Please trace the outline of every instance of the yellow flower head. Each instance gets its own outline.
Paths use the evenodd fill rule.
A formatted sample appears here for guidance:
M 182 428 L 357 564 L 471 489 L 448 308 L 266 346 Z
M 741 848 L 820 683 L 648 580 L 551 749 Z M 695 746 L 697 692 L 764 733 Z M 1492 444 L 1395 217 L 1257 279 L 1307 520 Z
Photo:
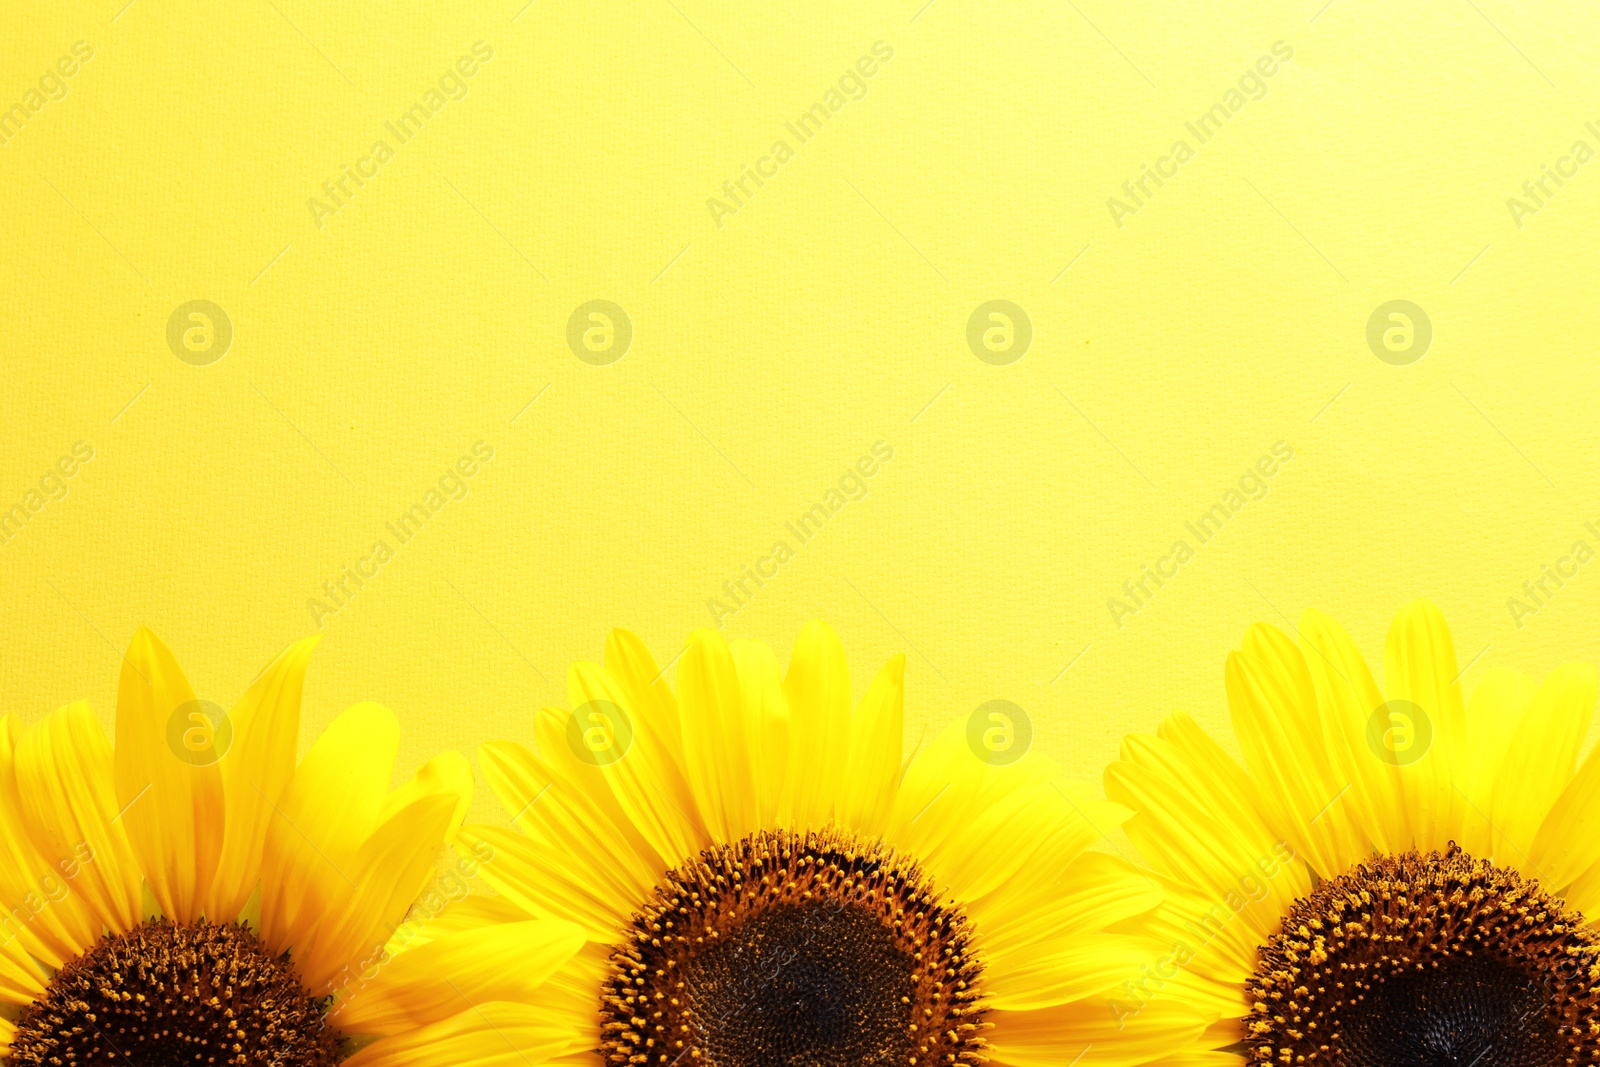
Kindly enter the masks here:
M 1148 1001 L 1182 1003 L 1216 1020 L 1200 1040 L 1171 1050 L 1180 1062 L 1386 1067 L 1393 1064 L 1473 1064 L 1484 1067 L 1600 1063 L 1600 942 L 1583 916 L 1600 908 L 1600 756 L 1576 763 L 1596 699 L 1596 670 L 1586 663 L 1562 666 L 1541 682 L 1507 670 L 1488 670 L 1465 701 L 1450 633 L 1436 608 L 1419 600 L 1402 609 L 1389 632 L 1382 692 L 1345 631 L 1320 612 L 1302 616 L 1296 641 L 1270 626 L 1254 626 L 1226 666 L 1227 693 L 1244 769 L 1184 714 L 1168 717 L 1154 736 L 1131 735 L 1106 775 L 1107 794 L 1135 812 L 1124 827 L 1169 892 L 1167 902 L 1135 925 L 1170 946 L 1169 979 Z
M 1105 1007 L 1107 992 L 1146 957 L 1148 942 L 1106 928 L 1153 908 L 1161 897 L 1154 883 L 1118 857 L 1090 850 L 1126 813 L 1064 782 L 1038 753 L 999 755 L 969 741 L 964 717 L 908 761 L 901 745 L 904 658 L 891 660 L 856 701 L 842 647 L 831 629 L 814 622 L 801 633 L 786 673 L 766 646 L 697 631 L 677 662 L 676 693 L 639 639 L 621 630 L 610 635 L 603 665 L 579 662 L 568 675 L 572 711 L 546 709 L 538 718 L 532 750 L 506 741 L 484 747 L 480 765 L 511 820 L 510 828 L 468 827 L 461 836 L 496 853 L 482 873 L 518 916 L 572 923 L 589 942 L 528 997 L 519 1017 L 566 1042 L 561 1063 L 724 1066 L 1002 1064 L 1063 1067 L 1090 1047 L 1111 1049 L 1109 1062 L 1138 1063 L 1202 1031 L 1200 1014 L 1180 1006 L 1155 1006 L 1124 1031 Z
M 0 996 L 0 1033 L 13 1064 L 116 1064 L 138 1067 L 183 1063 L 291 1066 L 334 1064 L 363 1041 L 358 1060 L 415 1039 L 416 1026 L 455 1016 L 465 1005 L 444 999 L 405 1022 L 365 1026 L 346 1009 L 360 1004 L 372 1018 L 375 1006 L 412 993 L 384 952 L 464 815 L 472 793 L 470 766 L 458 753 L 441 754 L 398 789 L 389 788 L 400 735 L 393 714 L 373 703 L 354 706 L 339 717 L 296 765 L 302 684 L 314 638 L 292 646 L 262 673 L 226 717 L 198 701 L 170 651 L 142 628 L 126 654 L 120 681 L 114 749 L 86 703 L 68 705 L 25 729 L 13 715 L 0 726 Z M 414 1063 L 456 1063 L 435 1041 Z

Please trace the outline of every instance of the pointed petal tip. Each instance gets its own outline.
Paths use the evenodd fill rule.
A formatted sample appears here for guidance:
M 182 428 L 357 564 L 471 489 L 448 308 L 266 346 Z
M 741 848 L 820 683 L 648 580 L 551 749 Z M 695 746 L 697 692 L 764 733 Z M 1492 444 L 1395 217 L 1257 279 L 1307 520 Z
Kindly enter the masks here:
M 845 656 L 843 644 L 835 630 L 822 619 L 813 619 L 806 623 L 797 637 L 792 650 L 789 669 L 792 673 L 798 663 L 810 665 L 831 660 L 842 660 Z
M 149 659 L 164 652 L 170 655 L 168 648 L 158 635 L 148 626 L 141 624 L 136 629 L 130 641 L 125 657 L 125 661 L 137 660 L 141 661 Z
M 291 653 L 299 655 L 307 655 L 319 645 L 324 635 L 319 633 L 310 635 L 292 643 L 286 650 L 286 654 Z
M 1418 598 L 1405 603 L 1395 615 L 1388 632 L 1386 652 L 1389 657 L 1406 658 L 1419 655 L 1430 655 L 1453 661 L 1455 652 L 1452 632 L 1442 612 L 1430 599 Z
M 714 648 L 718 647 L 727 648 L 727 641 L 723 634 L 717 629 L 702 626 L 692 631 L 687 642 L 688 646 L 695 649 L 709 647 Z
M 1246 654 L 1241 650 L 1230 650 L 1226 657 L 1224 665 L 1224 672 L 1225 684 L 1230 687 L 1240 681 L 1248 670 L 1248 662 Z
M 812 618 L 803 626 L 799 636 L 799 640 L 829 640 L 836 643 L 840 640 L 831 625 L 821 618 Z
M 274 672 L 297 671 L 303 672 L 308 664 L 310 656 L 322 639 L 322 634 L 313 634 L 290 643 L 262 667 L 253 680 L 253 684 Z
M 1273 648 L 1292 644 L 1291 640 L 1285 632 L 1274 624 L 1264 621 L 1257 621 L 1247 628 L 1239 650 L 1252 657 L 1270 655 Z
M 1300 625 L 1302 629 L 1311 626 L 1338 626 L 1337 621 L 1331 616 L 1320 609 L 1313 607 L 1307 607 L 1300 614 Z
M 624 627 L 614 627 L 608 633 L 605 640 L 603 652 L 603 661 L 609 666 L 615 666 L 642 657 L 653 663 L 654 659 L 646 642 L 636 633 Z
M 1419 627 L 1443 630 L 1445 634 L 1449 635 L 1449 628 L 1441 610 L 1432 600 L 1425 598 L 1417 598 L 1407 602 L 1397 611 L 1391 627 L 1391 631 L 1411 627 Z
M 399 733 L 399 721 L 396 713 L 383 704 L 370 701 L 362 701 L 348 707 L 335 718 L 335 723 L 348 719 L 352 721 L 361 720 L 366 727 L 380 729 L 397 737 Z

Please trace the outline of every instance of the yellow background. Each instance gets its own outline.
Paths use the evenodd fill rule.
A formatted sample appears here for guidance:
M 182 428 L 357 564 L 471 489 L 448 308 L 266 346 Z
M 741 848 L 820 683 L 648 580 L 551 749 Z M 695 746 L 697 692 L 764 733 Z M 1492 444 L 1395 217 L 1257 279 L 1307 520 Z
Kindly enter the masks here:
M 0 151 L 1 509 L 17 504 L 80 439 L 96 453 L 0 552 L 2 706 L 27 720 L 86 696 L 110 724 L 120 654 L 141 622 L 171 643 L 201 696 L 228 707 L 280 648 L 317 628 L 308 602 L 480 439 L 495 457 L 333 617 L 312 665 L 304 740 L 356 699 L 382 700 L 403 720 L 405 770 L 439 748 L 528 735 L 538 705 L 563 704 L 566 663 L 598 656 L 609 626 L 638 630 L 665 664 L 733 581 L 880 439 L 894 456 L 723 628 L 786 648 L 808 617 L 829 619 L 850 651 L 859 690 L 887 656 L 907 652 L 909 734 L 1002 697 L 1031 714 L 1040 748 L 1094 781 L 1122 735 L 1179 706 L 1224 729 L 1221 662 L 1250 622 L 1325 608 L 1376 658 L 1393 609 L 1422 594 L 1442 605 L 1464 662 L 1536 671 L 1595 654 L 1600 563 L 1590 563 L 1518 627 L 1506 603 L 1597 524 L 1595 293 L 1600 162 L 1590 162 L 1517 227 L 1506 201 L 1600 122 L 1600 16 L 1591 7 L 1498 0 L 1242 2 L 1137 7 L 1100 1 L 817 3 L 765 11 L 717 0 L 648 0 L 626 4 L 115 0 L 39 5 L 0 6 L 0 107 L 19 102 L 78 40 L 95 53 Z M 1294 58 L 1120 228 L 1106 206 L 1279 40 Z M 1421 304 L 1435 328 L 1426 357 L 1403 367 L 1379 361 L 1364 339 L 1372 309 L 1394 298 Z M 1033 321 L 1032 347 L 1010 366 L 982 363 L 966 345 L 967 316 L 988 299 L 1015 301 Z M 635 333 L 621 361 L 594 367 L 567 348 L 567 316 L 591 298 L 622 305 Z M 235 337 L 221 361 L 193 367 L 167 348 L 167 318 L 195 298 L 224 307 Z M 1205 546 L 1184 531 L 1279 440 L 1295 457 Z M 495 53 L 407 145 L 384 130 L 480 40 Z M 881 40 L 894 54 L 803 147 L 784 129 Z M 1144 608 L 1115 624 L 1106 602 L 1183 537 L 1196 553 Z M 781 137 L 796 154 L 719 228 L 706 203 Z M 307 202 L 382 137 L 395 155 L 319 229 Z

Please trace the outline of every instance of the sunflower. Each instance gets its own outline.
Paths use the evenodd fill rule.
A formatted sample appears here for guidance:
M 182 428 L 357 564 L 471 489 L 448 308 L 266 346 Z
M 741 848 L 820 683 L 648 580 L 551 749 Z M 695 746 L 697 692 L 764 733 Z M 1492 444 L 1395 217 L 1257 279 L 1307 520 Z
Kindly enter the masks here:
M 496 855 L 482 872 L 512 916 L 569 922 L 581 928 L 588 944 L 540 987 L 532 1003 L 570 1041 L 561 1063 L 723 1067 L 848 1067 L 990 1063 L 1062 1067 L 1094 1046 L 1097 1063 L 1136 1063 L 1202 1031 L 1202 1016 L 1182 1006 L 1156 1006 L 1122 1032 L 1105 1006 L 1106 992 L 1145 959 L 1151 943 L 1106 928 L 1155 907 L 1160 891 L 1126 861 L 1090 848 L 1127 813 L 1062 782 L 1045 759 L 1027 751 L 1020 717 L 985 711 L 954 723 L 907 764 L 902 762 L 903 656 L 881 669 L 855 707 L 844 651 L 832 630 L 815 621 L 802 631 L 785 674 L 768 647 L 699 630 L 678 658 L 676 694 L 639 638 L 619 629 L 606 643 L 604 665 L 577 663 L 569 673 L 570 712 L 547 707 L 537 718 L 535 750 L 500 741 L 480 750 L 480 767 L 513 825 L 467 827 L 461 838 Z
M 384 953 L 463 817 L 473 791 L 470 767 L 458 753 L 443 753 L 396 790 L 388 789 L 400 737 L 393 713 L 370 703 L 343 712 L 296 765 L 300 702 L 312 638 L 290 647 L 259 676 L 230 714 L 198 700 L 167 647 L 141 628 L 122 663 L 114 749 L 86 702 L 68 705 L 26 728 L 9 715 L 0 730 L 0 1003 L 0 1036 L 11 1064 L 53 1067 L 115 1063 L 131 1067 L 238 1064 L 253 1067 L 328 1067 L 365 1042 L 350 1062 L 398 1053 L 416 1064 L 455 1064 L 458 1045 L 506 1018 L 502 1005 L 472 1008 L 462 989 L 493 992 L 474 967 L 443 977 L 417 967 L 474 935 L 452 929 L 409 930 L 416 951 Z M 570 955 L 582 941 L 572 929 L 545 923 L 541 932 L 558 955 Z
M 1257 624 L 1227 661 L 1226 688 L 1244 769 L 1184 714 L 1172 715 L 1153 736 L 1131 735 L 1106 775 L 1107 795 L 1136 812 L 1124 828 L 1169 892 L 1164 903 L 1137 923 L 1169 947 L 1111 1005 L 1125 1019 L 1161 1001 L 1185 1004 L 1216 1019 L 1201 1038 L 1174 1049 L 1174 1066 L 1237 1063 L 1355 1067 L 1450 1064 L 1486 1067 L 1600 1064 L 1600 937 L 1585 916 L 1600 913 L 1600 754 L 1577 763 L 1597 697 L 1594 667 L 1569 663 L 1540 682 L 1505 668 L 1487 671 L 1464 700 L 1451 636 L 1437 608 L 1420 600 L 1402 608 L 1388 631 L 1382 693 L 1345 630 L 1319 612 L 1302 616 L 1296 642 L 1272 627 Z

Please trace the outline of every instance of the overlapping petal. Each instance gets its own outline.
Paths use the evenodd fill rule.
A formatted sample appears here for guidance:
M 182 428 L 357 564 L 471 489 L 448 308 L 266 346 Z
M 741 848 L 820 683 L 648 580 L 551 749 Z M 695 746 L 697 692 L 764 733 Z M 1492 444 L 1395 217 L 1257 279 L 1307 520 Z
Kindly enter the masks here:
M 25 729 L 11 716 L 0 723 L 0 954 L 0 1001 L 24 1007 L 45 994 L 51 973 L 91 949 L 104 934 L 128 932 L 153 913 L 177 922 L 250 920 L 268 947 L 287 956 L 307 989 L 332 990 L 338 976 L 380 958 L 462 822 L 473 792 L 471 766 L 456 752 L 434 758 L 397 789 L 389 790 L 399 732 L 392 713 L 376 705 L 358 705 L 339 717 L 297 768 L 295 760 L 305 671 L 315 638 L 292 645 L 258 677 L 223 723 L 199 702 L 168 646 L 141 628 L 123 662 L 114 746 L 86 704 L 68 705 Z M 578 952 L 583 934 L 569 924 L 538 924 L 542 936 L 490 939 L 489 928 L 453 919 L 408 941 L 416 960 L 396 964 L 344 1018 L 385 1034 L 384 1062 L 442 1065 L 473 1056 L 474 1033 L 498 1019 L 528 1043 L 511 1054 L 520 1062 L 547 1045 L 553 1055 L 570 1044 L 570 1035 L 547 1043 L 547 1028 L 522 1023 L 522 1008 L 493 1005 L 502 994 L 524 995 Z M 496 963 L 456 982 L 472 1002 L 470 1020 L 440 992 L 452 982 L 439 966 L 465 967 L 468 957 Z M 16 1029 L 10 1016 L 0 1022 L 0 1042 L 8 1042 Z
M 1600 906 L 1600 761 L 1576 762 L 1597 699 L 1595 670 L 1586 664 L 1561 667 L 1540 684 L 1506 670 L 1486 670 L 1470 700 L 1464 698 L 1452 637 L 1436 606 L 1417 600 L 1399 611 L 1386 640 L 1383 690 L 1345 631 L 1325 615 L 1308 611 L 1299 622 L 1297 641 L 1269 626 L 1254 626 L 1228 662 L 1225 681 L 1243 768 L 1182 713 L 1169 717 L 1154 737 L 1131 735 L 1106 775 L 1106 794 L 1134 811 L 1126 832 L 1166 891 L 1162 904 L 1118 929 L 1183 947 L 1183 967 L 1148 998 L 1151 1005 L 1168 1001 L 1212 1020 L 1206 1031 L 1162 1059 L 1173 1067 L 1243 1062 L 1233 1050 L 1247 1006 L 1245 984 L 1257 966 L 1259 947 L 1279 932 L 1286 911 L 1321 879 L 1338 877 L 1374 854 L 1444 850 L 1453 842 L 1498 865 L 1509 866 L 1580 907 Z
M 1037 753 L 1002 761 L 969 746 L 964 720 L 949 724 L 908 766 L 902 762 L 905 659 L 893 658 L 855 700 L 843 646 L 827 626 L 815 622 L 803 629 L 784 673 L 769 648 L 752 642 L 727 643 L 713 630 L 695 632 L 678 661 L 675 694 L 638 638 L 618 631 L 607 643 L 606 665 L 577 664 L 570 675 L 571 713 L 547 709 L 536 719 L 534 747 L 499 741 L 481 749 L 480 763 L 512 826 L 468 826 L 461 839 L 495 850 L 481 874 L 522 917 L 576 924 L 588 946 L 550 976 L 532 1002 L 558 1011 L 582 1037 L 560 1063 L 598 1063 L 597 1006 L 611 944 L 671 868 L 713 844 L 732 844 L 756 831 L 840 829 L 890 846 L 898 859 L 917 864 L 951 906 L 967 913 L 984 966 L 984 992 L 999 1023 L 990 1035 L 994 1063 L 1045 1063 L 1075 1040 L 1079 1024 L 1092 1042 L 1116 1027 L 1107 999 L 1162 948 L 1144 936 L 1107 930 L 1155 907 L 1164 894 L 1156 882 L 1124 860 L 1099 851 L 1129 812 L 1069 784 Z M 1159 1008 L 1128 1024 L 1132 1033 L 1197 1034 L 1205 1024 L 1197 1011 Z M 619 708 L 633 728 L 634 746 L 621 756 L 583 741 L 584 731 L 611 725 L 591 716 Z M 1069 1028 L 1049 1038 L 1038 1018 L 1046 1015 Z

